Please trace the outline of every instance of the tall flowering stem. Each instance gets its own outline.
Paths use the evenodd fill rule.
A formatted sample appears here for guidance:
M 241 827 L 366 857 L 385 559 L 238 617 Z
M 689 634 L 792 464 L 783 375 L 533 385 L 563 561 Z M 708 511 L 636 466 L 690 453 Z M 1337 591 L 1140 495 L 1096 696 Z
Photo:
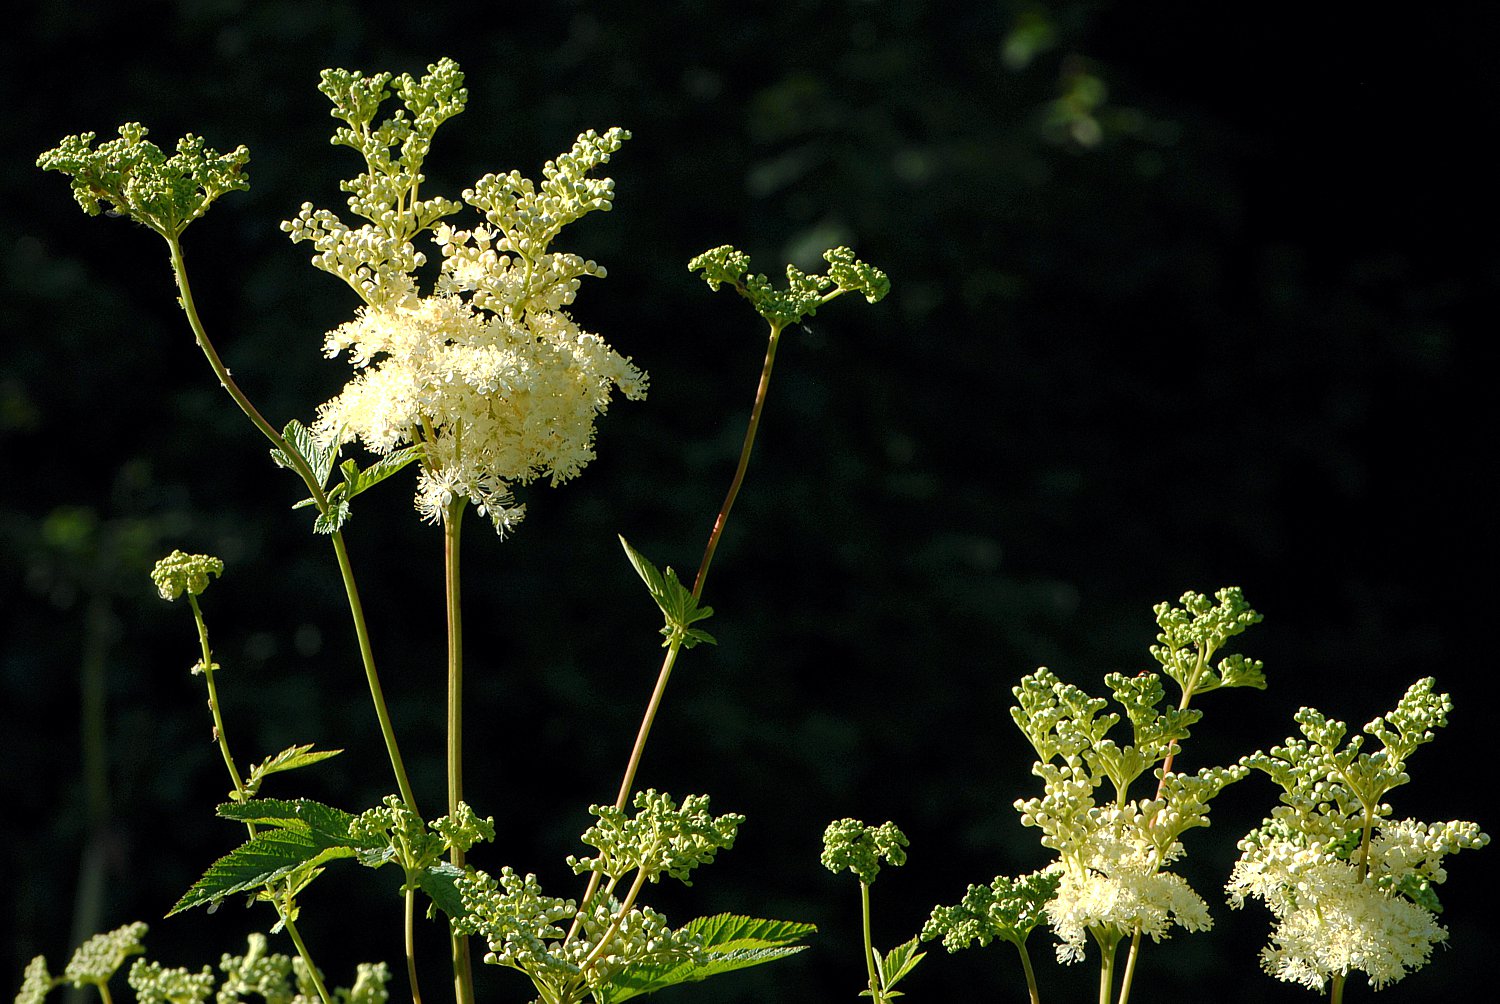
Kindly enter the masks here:
M 281 455 L 288 459 L 309 490 L 320 514 L 326 515 L 330 510 L 328 498 L 320 481 L 299 451 L 292 448 L 281 434 L 259 412 L 233 379 L 208 336 L 194 302 L 180 240 L 174 236 L 168 238 L 173 268 L 182 307 L 199 346 L 222 386 L 236 404 Z M 417 812 L 415 797 L 409 781 L 376 667 L 363 608 L 346 545 L 340 531 L 334 531 L 330 537 L 344 586 L 369 691 L 396 782 L 404 800 Z
M 459 496 L 450 503 L 443 514 L 445 586 L 447 626 L 447 771 L 449 810 L 451 816 L 458 816 L 463 796 L 462 717 L 463 679 L 462 652 L 462 618 L 460 588 L 460 540 L 462 517 L 468 500 Z M 458 1004 L 472 1004 L 474 997 L 472 967 L 468 937 L 453 931 L 451 935 L 455 993 Z M 450 850 L 450 861 L 461 870 L 465 863 L 465 853 L 456 843 Z
M 212 578 L 222 574 L 223 562 L 209 555 L 187 555 L 175 550 L 171 555 L 159 561 L 153 571 L 152 577 L 161 597 L 169 601 L 186 594 L 194 618 L 200 649 L 200 659 L 194 670 L 204 676 L 213 726 L 213 734 L 234 789 L 233 798 L 243 803 L 254 795 L 231 754 L 214 676 L 219 666 L 214 662 L 205 619 L 197 598 L 207 587 Z M 330 995 L 295 924 L 294 909 L 287 903 L 271 899 L 281 924 L 292 938 L 322 1004 L 333 1004 Z M 257 830 L 254 823 L 246 822 L 249 836 L 255 837 Z

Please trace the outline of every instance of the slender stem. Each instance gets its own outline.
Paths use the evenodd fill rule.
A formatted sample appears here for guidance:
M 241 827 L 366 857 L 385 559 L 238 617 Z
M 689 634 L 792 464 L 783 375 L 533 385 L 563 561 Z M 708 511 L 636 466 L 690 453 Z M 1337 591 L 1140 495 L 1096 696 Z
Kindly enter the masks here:
M 1141 924 L 1137 923 L 1133 930 L 1120 990 L 1118 1004 L 1128 1004 L 1141 942 L 1142 930 Z
M 112 996 L 105 982 L 100 982 L 96 984 L 103 1003 L 104 1004 L 112 1004 Z
M 1346 979 L 1345 974 L 1335 973 L 1331 979 L 1330 995 L 1329 998 L 1330 1004 L 1342 1004 L 1344 987 Z
M 463 796 L 462 725 L 463 678 L 462 671 L 462 624 L 460 586 L 460 537 L 462 517 L 467 504 L 467 498 L 456 497 L 446 510 L 443 517 L 445 585 L 448 645 L 447 674 L 447 749 L 448 813 L 455 816 Z M 467 935 L 451 934 L 455 995 L 458 1004 L 474 1004 L 472 964 Z M 463 868 L 466 856 L 460 847 L 452 846 L 449 858 L 455 867 Z
M 331 538 L 355 629 L 357 642 L 370 694 L 387 752 L 401 797 L 414 814 L 420 814 L 398 745 L 393 725 L 375 664 L 367 623 L 345 543 L 341 533 L 335 531 Z
M 1118 1004 L 1128 1004 L 1142 941 L 1142 926 L 1138 922 L 1133 928 L 1130 945 L 1122 978 Z M 1205 655 L 1201 652 L 1196 666 L 1183 690 L 1179 705 L 1180 711 L 1188 708 L 1206 661 Z M 1172 769 L 1176 753 L 1169 753 L 1162 761 L 1162 774 L 1155 797 L 1161 800 L 1166 784 L 1166 776 Z
M 189 592 L 187 596 L 195 619 L 200 645 L 201 655 L 200 666 L 206 682 L 214 729 L 214 736 L 233 784 L 236 795 L 242 800 L 246 797 L 246 786 L 229 749 L 214 677 L 214 665 L 205 622 L 196 596 Z
M 243 801 L 248 795 L 247 786 L 235 763 L 229 748 L 214 677 L 214 665 L 205 620 L 195 594 L 186 593 L 194 616 L 200 645 L 202 671 L 206 682 L 210 709 L 214 724 L 214 735 L 237 796 Z M 288 904 L 272 898 L 273 905 L 282 924 L 292 938 L 318 992 L 322 1004 L 332 1004 L 310 955 L 295 926 L 288 890 Z M 247 831 L 252 838 L 257 835 L 254 823 L 246 822 Z
M 618 931 L 621 924 L 632 907 L 645 883 L 647 877 L 644 869 L 638 869 L 636 876 L 623 902 L 612 918 L 609 926 L 581 965 L 584 970 L 591 968 L 604 953 L 606 948 Z
M 623 810 L 627 804 L 644 749 L 681 646 L 680 641 L 673 641 L 669 645 L 655 686 L 639 729 L 615 803 L 617 809 Z
M 1102 935 L 1095 929 L 1090 929 L 1090 933 L 1094 938 L 1100 949 L 1100 963 L 1099 1004 L 1111 1004 L 1113 989 L 1114 965 L 1119 936 L 1116 932 Z
M 416 888 L 409 885 L 405 893 L 405 910 L 404 927 L 405 949 L 409 983 L 414 1004 L 422 1004 L 415 959 L 414 916 L 415 896 Z
M 291 463 L 308 488 L 320 513 L 328 513 L 327 498 L 319 479 L 301 456 L 257 410 L 232 378 L 209 338 L 196 308 L 189 282 L 180 240 L 175 236 L 166 236 L 181 305 L 197 343 L 224 389 L 255 426 Z M 341 533 L 335 532 L 330 535 L 348 598 L 367 682 L 398 787 L 404 801 L 413 812 L 418 812 L 414 795 L 406 773 L 379 681 L 369 640 L 368 631 L 348 555 Z
M 1040 1004 L 1040 995 L 1033 968 L 1030 960 L 1028 951 L 1024 941 L 1016 941 L 1015 944 L 1021 959 L 1029 993 L 1030 1004 Z
M 309 977 L 323 1004 L 330 1004 L 331 998 L 322 978 L 310 955 L 293 919 L 287 914 L 283 912 L 282 919 L 284 925 L 308 971 Z
M 460 540 L 462 516 L 468 499 L 457 498 L 448 507 L 443 517 L 445 586 L 447 629 L 447 756 L 448 813 L 456 813 L 462 797 L 462 624 L 460 588 Z M 454 864 L 462 866 L 464 853 L 456 847 L 452 851 Z
M 884 1004 L 884 1000 L 878 980 L 873 945 L 871 925 L 870 890 L 869 884 L 861 880 L 862 922 L 865 961 L 867 966 L 870 993 L 874 1004 Z
M 782 327 L 772 324 L 765 358 L 736 470 L 727 493 L 714 522 L 692 590 L 694 600 L 701 598 L 708 572 L 731 510 L 744 480 L 767 395 Z M 616 808 L 623 811 L 628 801 L 646 744 L 680 648 L 680 641 L 674 641 L 669 646 L 637 735 L 617 796 Z M 600 874 L 592 873 L 580 904 L 585 909 L 599 888 Z M 571 941 L 581 927 L 581 919 L 576 916 L 564 940 Z
M 730 512 L 742 484 L 748 465 L 766 399 L 782 328 L 776 324 L 772 324 L 764 363 L 736 471 L 713 527 L 693 587 L 692 594 L 695 599 L 701 598 L 707 575 Z
M 661 702 L 681 645 L 680 640 L 670 642 L 655 686 L 642 721 L 624 774 L 615 805 L 616 809 L 623 811 L 629 799 L 634 781 L 650 731 Z M 592 872 L 580 904 L 585 910 L 597 891 L 601 880 L 599 872 Z M 576 916 L 564 941 L 570 941 L 578 930 L 582 920 Z

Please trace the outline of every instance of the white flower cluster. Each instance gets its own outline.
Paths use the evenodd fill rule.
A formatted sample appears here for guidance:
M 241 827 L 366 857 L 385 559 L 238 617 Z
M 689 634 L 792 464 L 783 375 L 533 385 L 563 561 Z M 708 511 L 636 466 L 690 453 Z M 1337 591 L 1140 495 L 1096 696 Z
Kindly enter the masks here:
M 1430 910 L 1402 894 L 1407 890 L 1422 891 L 1447 877 L 1440 860 L 1449 852 L 1483 846 L 1489 840 L 1474 823 L 1454 821 L 1435 825 L 1406 820 L 1378 824 L 1369 847 L 1368 874 L 1359 850 L 1341 856 L 1338 844 L 1306 840 L 1296 829 L 1273 820 L 1240 842 L 1241 855 L 1226 887 L 1231 905 L 1240 908 L 1248 896 L 1262 900 L 1276 918 L 1270 938 L 1261 955 L 1264 970 L 1280 979 L 1321 990 L 1330 977 L 1363 970 L 1376 990 L 1425 965 L 1434 945 L 1447 939 L 1448 933 Z
M 597 335 L 582 330 L 563 309 L 572 303 L 582 276 L 604 276 L 604 268 L 573 255 L 546 250 L 562 226 L 591 211 L 610 208 L 613 181 L 587 177 L 629 138 L 624 130 L 582 134 L 570 152 L 546 164 L 541 188 L 517 174 L 488 176 L 463 195 L 489 224 L 462 232 L 435 220 L 461 207 L 443 200 L 415 203 L 416 166 L 408 168 L 410 192 L 383 209 L 366 198 L 351 198 L 351 208 L 375 222 L 352 230 L 331 213 L 308 206 L 283 226 L 295 240 L 314 243 L 314 264 L 347 280 L 366 302 L 354 319 L 327 333 L 324 349 L 329 358 L 345 353 L 357 372 L 340 394 L 320 407 L 313 431 L 323 447 L 358 441 L 375 454 L 386 455 L 409 443 L 422 447 L 415 506 L 425 519 L 439 523 L 456 500 L 471 500 L 504 536 L 525 514 L 510 490 L 545 476 L 554 487 L 572 478 L 593 458 L 594 423 L 618 388 L 630 400 L 645 397 L 647 377 Z M 432 295 L 421 295 L 413 273 L 427 261 L 410 238 L 429 228 L 444 260 Z M 359 195 L 372 187 L 371 174 L 345 186 Z M 373 166 L 381 157 L 379 149 L 364 152 Z
M 415 505 L 426 519 L 436 522 L 456 497 L 466 497 L 504 533 L 520 519 L 522 509 L 513 503 L 509 487 L 547 475 L 554 487 L 574 477 L 591 459 L 595 417 L 606 410 L 615 386 L 633 400 L 645 395 L 646 377 L 595 334 L 584 332 L 562 312 L 529 313 L 521 320 L 485 313 L 453 293 L 361 308 L 355 319 L 328 333 L 324 350 L 331 357 L 345 351 L 359 372 L 340 394 L 320 408 L 315 432 L 323 442 L 359 442 L 376 454 L 387 454 L 409 442 L 425 446 Z
M 1213 924 L 1206 904 L 1181 876 L 1163 869 L 1183 855 L 1183 847 L 1163 814 L 1166 802 L 1140 799 L 1120 805 L 1094 806 L 1083 764 L 1065 762 L 1062 767 L 1039 763 L 1035 772 L 1044 777 L 1046 788 L 1043 798 L 1016 802 L 1024 824 L 1038 826 L 1045 832 L 1041 842 L 1060 851 L 1052 869 L 1061 875 L 1057 891 L 1046 907 L 1048 921 L 1059 941 L 1056 950 L 1058 960 L 1069 964 L 1084 959 L 1086 934 L 1091 931 L 1111 942 L 1130 935 L 1136 927 L 1156 941 L 1166 938 L 1174 925 L 1189 931 L 1208 930 Z
M 1226 888 L 1231 906 L 1240 907 L 1248 896 L 1262 900 L 1275 918 L 1270 938 L 1260 957 L 1267 973 L 1320 990 L 1329 979 L 1362 970 L 1377 990 L 1424 966 L 1434 945 L 1447 939 L 1448 931 L 1434 917 L 1440 907 L 1433 887 L 1448 877 L 1441 863 L 1446 855 L 1487 845 L 1489 838 L 1474 822 L 1455 821 L 1433 824 L 1391 818 L 1393 808 L 1384 800 L 1389 791 L 1408 782 L 1407 759 L 1443 725 L 1452 706 L 1449 696 L 1435 691 L 1432 677 L 1410 686 L 1395 710 L 1365 726 L 1362 735 L 1349 736 L 1346 724 L 1304 707 L 1294 716 L 1303 736 L 1241 761 L 1266 773 L 1283 788 L 1280 805 L 1239 843 L 1241 853 Z M 1365 737 L 1374 737 L 1384 747 L 1377 752 L 1363 752 Z

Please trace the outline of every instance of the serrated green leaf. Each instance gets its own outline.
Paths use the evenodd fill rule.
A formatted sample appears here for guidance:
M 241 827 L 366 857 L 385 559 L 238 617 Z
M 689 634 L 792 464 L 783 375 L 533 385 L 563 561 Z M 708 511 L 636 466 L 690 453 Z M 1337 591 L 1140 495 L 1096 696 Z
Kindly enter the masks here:
M 721 952 L 749 949 L 781 947 L 797 942 L 816 932 L 816 926 L 810 923 L 756 918 L 725 913 L 696 918 L 683 926 L 682 931 L 698 936 L 705 949 Z
M 166 915 L 171 916 L 191 908 L 210 904 L 237 893 L 255 890 L 306 867 L 316 867 L 330 860 L 354 855 L 353 849 L 345 846 L 329 846 L 312 832 L 277 828 L 259 834 L 215 862 Z
M 267 758 L 250 770 L 252 783 L 271 774 L 288 771 L 311 765 L 339 755 L 343 750 L 332 750 L 318 751 L 313 749 L 313 744 L 306 744 L 287 748 Z
M 314 520 L 314 531 L 319 534 L 330 535 L 339 531 L 350 517 L 350 508 L 346 498 L 339 498 L 335 500 L 331 499 L 328 512 L 322 513 Z
M 875 952 L 879 968 L 882 986 L 890 997 L 889 991 L 925 957 L 926 953 L 918 951 L 919 939 L 914 937 L 910 941 L 890 950 L 884 957 Z
M 320 487 L 326 485 L 337 451 L 335 447 L 321 447 L 311 433 L 300 421 L 293 419 L 283 428 L 282 437 L 289 446 L 314 474 Z M 274 462 L 285 468 L 295 470 L 297 465 L 281 449 L 272 449 L 271 455 Z
M 358 846 L 350 837 L 350 827 L 354 817 L 347 812 L 309 799 L 284 800 L 276 799 L 256 799 L 246 802 L 228 802 L 217 807 L 216 813 L 223 818 L 244 822 L 270 826 L 307 835 L 321 847 L 343 846 L 352 848 Z
M 595 990 L 594 995 L 599 1004 L 615 1004 L 677 984 L 700 981 L 716 975 L 758 965 L 793 955 L 805 950 L 807 946 L 745 950 L 723 953 L 710 953 L 706 961 L 700 964 L 685 962 L 670 966 L 637 966 L 618 976 L 609 983 Z
M 716 644 L 712 636 L 701 629 L 693 629 L 690 625 L 713 615 L 713 608 L 701 606 L 690 590 L 680 582 L 674 569 L 668 566 L 663 574 L 643 555 L 635 549 L 621 536 L 619 540 L 629 559 L 665 618 L 666 624 L 661 633 L 665 636 L 664 647 L 675 642 L 688 649 L 701 642 Z
M 815 924 L 762 919 L 729 914 L 720 914 L 691 920 L 679 931 L 697 935 L 707 955 L 702 963 L 683 962 L 667 965 L 634 967 L 594 992 L 599 1004 L 614 1004 L 679 983 L 699 981 L 715 975 L 761 964 L 802 952 L 807 946 L 791 944 L 816 931 Z
M 343 498 L 350 499 L 402 470 L 421 457 L 422 451 L 420 446 L 409 446 L 394 452 L 382 458 L 364 470 L 360 470 L 353 460 L 347 461 L 339 467 L 346 486 Z
M 441 862 L 424 869 L 418 876 L 418 885 L 421 889 L 444 914 L 451 918 L 463 917 L 467 912 L 464 907 L 462 899 L 456 887 L 456 879 L 463 874 L 463 870 L 448 862 Z

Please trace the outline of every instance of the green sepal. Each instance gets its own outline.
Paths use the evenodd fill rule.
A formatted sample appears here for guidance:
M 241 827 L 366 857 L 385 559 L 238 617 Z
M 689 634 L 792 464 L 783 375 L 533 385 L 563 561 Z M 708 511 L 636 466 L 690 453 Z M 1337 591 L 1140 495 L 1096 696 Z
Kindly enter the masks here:
M 679 580 L 674 569 L 669 566 L 662 572 L 621 536 L 619 540 L 631 563 L 646 585 L 650 594 L 664 615 L 666 623 L 661 632 L 665 638 L 663 648 L 675 643 L 689 649 L 701 642 L 717 644 L 711 634 L 690 626 L 713 615 L 713 608 L 706 606 L 699 606 L 699 602 Z
M 685 961 L 666 965 L 633 967 L 593 991 L 598 1004 L 614 1004 L 677 984 L 702 980 L 714 975 L 758 965 L 798 953 L 808 947 L 796 943 L 816 931 L 815 924 L 762 919 L 729 914 L 695 918 L 677 932 L 697 937 L 704 951 L 703 961 L 697 962 Z

